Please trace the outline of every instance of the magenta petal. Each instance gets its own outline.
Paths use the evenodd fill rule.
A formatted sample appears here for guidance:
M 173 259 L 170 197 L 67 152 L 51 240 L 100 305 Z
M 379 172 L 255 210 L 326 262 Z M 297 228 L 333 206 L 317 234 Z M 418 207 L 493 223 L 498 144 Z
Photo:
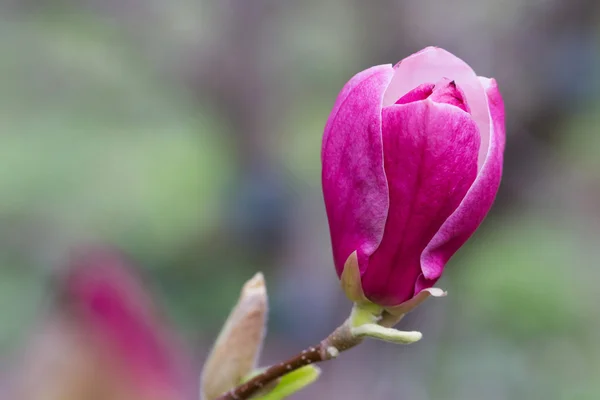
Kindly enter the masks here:
M 395 102 L 395 104 L 406 104 L 421 100 L 425 100 L 432 94 L 436 84 L 430 83 L 425 83 L 421 85 L 402 96 L 400 99 Z
M 461 89 L 457 86 L 455 82 L 445 78 L 436 84 L 431 96 L 431 100 L 440 103 L 449 104 L 455 106 L 468 113 L 470 112 L 465 96 Z
M 440 277 L 445 264 L 449 259 L 467 240 L 475 231 L 485 217 L 491 207 L 496 195 L 500 182 L 502 172 L 503 154 L 505 142 L 504 104 L 494 79 L 479 78 L 485 90 L 487 101 L 489 105 L 490 133 L 490 139 L 484 163 L 475 181 L 460 205 L 442 226 L 425 249 L 421 258 L 423 277 L 417 284 L 416 291 L 429 287 Z
M 375 251 L 382 237 L 389 206 L 387 185 L 383 163 L 383 148 L 381 128 L 381 111 L 384 92 L 392 78 L 394 71 L 390 64 L 371 68 L 358 74 L 349 81 L 340 93 L 325 128 L 322 151 L 322 176 L 323 194 L 329 222 L 335 264 L 338 275 L 342 272 L 346 260 L 352 252 L 357 251 L 360 269 L 363 270 L 365 259 Z
M 405 105 L 394 105 L 383 108 L 383 141 L 385 152 L 385 170 L 389 186 L 389 213 L 382 242 L 370 258 L 368 265 L 362 276 L 363 289 L 367 298 L 380 305 L 397 305 L 413 297 L 415 283 L 422 271 L 420 259 L 422 252 L 445 221 L 456 209 L 477 176 L 477 158 L 480 141 L 478 128 L 469 114 L 452 105 L 440 104 L 429 99 Z

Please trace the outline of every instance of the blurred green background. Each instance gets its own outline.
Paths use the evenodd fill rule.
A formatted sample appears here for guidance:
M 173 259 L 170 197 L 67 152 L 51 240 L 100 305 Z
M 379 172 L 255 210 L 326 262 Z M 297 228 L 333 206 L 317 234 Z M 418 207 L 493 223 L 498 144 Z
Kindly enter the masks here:
M 428 45 L 440 45 L 470 63 L 478 74 L 497 78 L 506 103 L 508 134 L 504 181 L 493 212 L 475 236 L 453 260 L 439 285 L 450 292 L 447 298 L 429 302 L 403 321 L 402 328 L 423 330 L 425 337 L 419 344 L 400 348 L 372 341 L 325 366 L 320 381 L 294 399 L 600 399 L 600 325 L 597 260 L 600 246 L 600 2 L 594 0 L 455 1 L 227 0 L 97 0 L 71 1 L 5 0 L 0 3 L 0 370 L 10 370 L 52 297 L 66 252 L 80 245 L 94 243 L 113 244 L 134 259 L 150 283 L 156 301 L 176 331 L 192 349 L 198 367 L 244 283 L 257 269 L 265 272 L 272 305 L 264 363 L 278 361 L 319 340 L 345 318 L 350 306 L 337 287 L 320 188 L 320 140 L 324 123 L 340 88 L 354 73 L 375 64 L 393 63 Z

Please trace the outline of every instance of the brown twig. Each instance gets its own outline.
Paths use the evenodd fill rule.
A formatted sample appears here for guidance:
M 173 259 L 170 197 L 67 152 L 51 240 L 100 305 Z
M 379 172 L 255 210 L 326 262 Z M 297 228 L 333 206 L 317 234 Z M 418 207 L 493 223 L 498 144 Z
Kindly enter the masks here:
M 336 357 L 338 353 L 351 348 L 359 344 L 362 339 L 351 336 L 348 324 L 344 324 L 338 328 L 327 338 L 318 345 L 304 350 L 288 360 L 270 367 L 260 374 L 224 394 L 215 400 L 246 400 L 272 382 L 291 372 L 307 365 L 329 360 Z
M 271 366 L 262 373 L 253 378 L 223 395 L 215 400 L 238 400 L 247 399 L 258 391 L 277 379 L 288 373 L 310 364 L 324 361 L 331 358 L 322 348 L 322 344 L 317 346 L 308 348 L 290 359 L 284 362 Z

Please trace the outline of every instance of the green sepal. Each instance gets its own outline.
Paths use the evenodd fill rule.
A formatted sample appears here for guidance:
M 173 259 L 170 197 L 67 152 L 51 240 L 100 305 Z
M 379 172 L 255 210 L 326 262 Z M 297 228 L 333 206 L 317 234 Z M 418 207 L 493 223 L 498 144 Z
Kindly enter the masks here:
M 376 324 L 363 324 L 363 325 L 351 328 L 351 332 L 354 337 L 362 338 L 367 337 L 389 342 L 399 344 L 410 344 L 418 341 L 422 338 L 422 334 L 417 331 L 401 331 L 391 328 L 383 327 Z

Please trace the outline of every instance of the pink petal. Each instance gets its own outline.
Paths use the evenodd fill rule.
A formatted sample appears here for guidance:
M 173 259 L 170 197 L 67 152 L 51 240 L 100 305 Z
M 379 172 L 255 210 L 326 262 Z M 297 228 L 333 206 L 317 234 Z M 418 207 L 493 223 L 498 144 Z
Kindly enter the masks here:
M 381 109 L 384 92 L 392 78 L 394 71 L 390 64 L 371 68 L 358 74 L 349 81 L 339 95 L 325 128 L 322 151 L 322 176 L 323 194 L 329 222 L 335 266 L 339 276 L 342 272 L 344 264 L 349 255 L 357 249 L 359 266 L 363 266 L 366 258 L 373 253 L 381 240 L 388 211 L 388 191 L 383 162 L 383 148 L 381 128 Z
M 421 84 L 438 82 L 441 78 L 447 78 L 454 81 L 464 92 L 471 110 L 472 117 L 476 121 L 481 137 L 481 145 L 478 160 L 478 166 L 481 170 L 485 157 L 490 135 L 488 110 L 485 92 L 477 76 L 468 64 L 445 50 L 434 47 L 429 47 L 404 59 L 395 66 L 395 74 L 384 97 L 384 106 L 393 104 L 405 94 Z
M 411 298 L 414 294 L 415 282 L 422 273 L 420 259 L 422 252 L 445 221 L 455 210 L 477 176 L 477 156 L 480 142 L 478 129 L 469 114 L 451 104 L 440 104 L 429 99 L 404 105 L 394 105 L 383 108 L 383 142 L 385 150 L 385 172 L 388 178 L 390 207 L 382 242 L 370 258 L 368 265 L 362 276 L 363 289 L 367 298 L 381 305 L 397 305 Z
M 505 125 L 505 115 L 504 102 L 495 79 L 483 77 L 478 77 L 485 91 L 487 99 L 487 104 L 489 111 L 489 117 L 491 121 L 490 132 L 491 140 L 497 140 L 497 141 L 501 155 L 504 154 L 506 138 Z M 487 152 L 491 152 L 494 148 L 494 146 L 490 146 Z
M 429 287 L 440 277 L 445 264 L 449 259 L 466 241 L 475 231 L 487 214 L 494 200 L 499 186 L 502 173 L 503 154 L 505 143 L 504 104 L 496 83 L 494 79 L 479 78 L 486 94 L 486 100 L 489 104 L 489 119 L 492 123 L 489 129 L 490 133 L 489 147 L 486 151 L 487 155 L 474 183 L 459 206 L 443 225 L 424 250 L 421 260 L 423 275 L 416 287 L 416 294 L 424 288 Z

